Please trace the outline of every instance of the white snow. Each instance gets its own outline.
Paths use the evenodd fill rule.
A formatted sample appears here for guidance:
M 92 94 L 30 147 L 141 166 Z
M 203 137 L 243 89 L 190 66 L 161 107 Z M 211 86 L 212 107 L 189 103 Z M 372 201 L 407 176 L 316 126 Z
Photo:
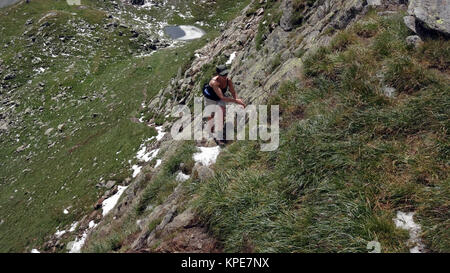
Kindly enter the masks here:
M 123 192 L 127 189 L 127 186 L 119 186 L 118 189 L 117 193 L 112 196 L 108 198 L 103 201 L 102 205 L 103 213 L 102 211 L 103 216 L 105 216 L 114 208 Z
M 189 179 L 190 177 L 191 176 L 187 175 L 180 171 L 176 177 L 176 181 L 179 182 L 183 182 Z
M 233 61 L 236 57 L 236 52 L 233 52 L 230 56 L 228 62 L 227 60 L 226 65 L 228 65 L 232 64 Z
M 208 166 L 215 163 L 217 158 L 220 153 L 220 149 L 219 145 L 214 147 L 199 147 L 197 148 L 201 151 L 193 155 L 193 159 L 197 162 L 201 163 L 205 166 Z
M 134 178 L 141 172 L 142 166 L 134 165 L 132 166 L 133 172 L 132 177 Z
M 154 139 L 158 140 L 159 141 L 165 136 L 166 132 L 164 132 L 163 126 L 159 126 L 154 128 L 157 130 L 157 135 L 152 137 L 145 140 L 143 144 L 141 144 L 140 149 L 137 153 L 136 158 L 141 161 L 148 162 L 154 159 L 158 154 L 160 150 L 161 149 L 155 149 L 148 152 L 147 151 L 146 143 Z M 133 172 L 132 177 L 134 178 L 141 172 L 142 168 L 142 166 L 134 165 L 132 167 Z M 155 168 L 157 167 L 156 165 Z
M 150 8 L 156 5 L 156 4 L 150 1 L 146 1 L 144 5 L 140 6 L 143 8 L 149 8 L 150 6 Z
M 143 145 L 143 147 L 138 152 L 136 158 L 139 160 L 143 161 L 148 162 L 154 158 L 156 157 L 159 152 L 159 149 L 156 149 L 146 153 L 146 149 L 147 149 L 145 145 Z
M 87 231 L 89 230 L 86 230 L 83 234 L 81 238 L 78 238 L 74 241 L 69 243 L 68 246 L 69 248 L 70 246 L 69 253 L 80 253 L 81 251 L 81 249 L 84 244 L 87 237 Z
M 95 222 L 93 221 L 94 220 L 90 221 L 88 225 L 89 226 L 89 230 L 90 229 L 96 226 Z
M 396 216 L 397 217 L 393 219 L 396 226 L 398 228 L 404 229 L 409 231 L 410 239 L 409 237 L 408 244 L 411 246 L 410 251 L 412 253 L 422 253 L 425 246 L 421 241 L 420 237 L 421 231 L 421 226 L 414 222 L 413 215 L 414 217 L 415 212 L 410 212 L 406 213 L 404 212 L 398 211 Z
M 158 159 L 154 167 L 155 169 L 161 165 L 162 161 L 161 159 Z
M 97 226 L 94 221 L 90 221 L 89 223 L 89 227 L 85 230 L 83 234 L 80 238 L 76 238 L 75 241 L 69 242 L 69 244 L 67 246 L 69 250 L 69 253 L 80 253 L 81 251 L 81 249 L 85 242 L 87 237 L 88 233 Z M 75 223 L 78 224 L 78 222 Z
M 64 230 L 60 231 L 58 229 L 54 235 L 58 238 L 59 238 L 64 235 L 67 231 Z
M 74 222 L 74 224 L 73 222 L 70 228 L 69 231 L 70 232 L 76 231 L 75 230 L 78 224 L 78 222 Z
M 177 39 L 178 40 L 184 40 L 182 41 L 196 39 L 200 38 L 205 35 L 205 32 L 199 28 L 195 27 L 196 26 L 180 25 L 179 28 L 183 30 L 185 33 L 185 35 Z
M 41 253 L 36 249 L 32 249 L 31 252 L 32 253 Z
M 155 128 L 157 131 L 158 135 L 156 136 L 156 140 L 159 141 L 164 137 L 165 133 L 163 129 L 163 126 L 158 126 L 160 127 L 155 127 Z

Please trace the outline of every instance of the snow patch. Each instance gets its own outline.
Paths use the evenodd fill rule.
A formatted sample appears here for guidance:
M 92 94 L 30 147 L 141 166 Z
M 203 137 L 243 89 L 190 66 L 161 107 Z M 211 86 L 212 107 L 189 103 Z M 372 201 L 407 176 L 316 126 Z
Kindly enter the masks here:
M 59 238 L 64 235 L 67 231 L 63 230 L 61 231 L 57 230 L 54 235 L 58 238 Z
M 158 159 L 154 167 L 155 169 L 161 165 L 162 161 L 161 159 Z
M 420 238 L 421 228 L 418 224 L 414 222 L 413 215 L 414 217 L 415 212 L 410 212 L 406 213 L 404 212 L 398 211 L 396 216 L 397 217 L 393 219 L 396 226 L 398 228 L 404 229 L 409 231 L 410 239 L 409 237 L 408 244 L 413 247 L 410 249 L 410 253 L 422 253 L 425 247 Z
M 178 41 L 186 41 L 200 38 L 205 35 L 205 32 L 201 29 L 197 27 L 189 25 L 181 25 L 177 26 L 168 26 L 164 27 L 164 32 L 172 38 L 173 40 Z
M 152 160 L 152 159 L 156 157 L 159 152 L 159 149 L 156 149 L 146 153 L 146 149 L 145 144 L 138 152 L 136 157 L 138 158 L 136 159 L 143 161 L 148 162 Z
M 220 149 L 219 145 L 214 147 L 198 147 L 199 151 L 200 152 L 193 154 L 193 158 L 196 162 L 201 163 L 205 166 L 210 166 L 210 165 L 215 163 L 219 154 L 220 154 Z
M 205 32 L 199 28 L 198 28 L 194 26 L 180 25 L 182 26 L 178 26 L 185 32 L 185 35 L 182 37 L 178 38 L 178 40 L 189 40 L 196 39 L 200 38 L 205 35 Z
M 227 60 L 226 65 L 231 65 L 233 61 L 236 57 L 236 52 L 233 52 L 230 56 L 228 62 Z
M 148 152 L 147 151 L 146 143 L 154 139 L 156 139 L 156 141 L 159 141 L 165 136 L 166 132 L 164 132 L 163 126 L 159 126 L 154 128 L 157 130 L 157 135 L 152 137 L 145 140 L 143 144 L 141 144 L 140 149 L 137 153 L 136 158 L 141 161 L 148 162 L 152 160 L 158 155 L 159 151 L 159 149 L 155 149 Z M 141 172 L 142 168 L 142 166 L 134 165 L 132 167 L 133 172 L 132 177 L 134 178 Z
M 95 222 L 93 220 L 91 221 L 90 221 L 88 225 L 89 229 L 91 229 L 96 226 Z
M 134 165 L 132 166 L 133 172 L 132 177 L 134 178 L 141 172 L 142 166 Z
M 81 249 L 84 244 L 87 237 L 87 231 L 85 231 L 82 236 L 83 237 L 78 238 L 74 241 L 69 243 L 68 246 L 69 248 L 70 246 L 69 253 L 80 253 L 81 251 Z
M 189 179 L 190 177 L 190 175 L 187 175 L 180 171 L 176 177 L 176 181 L 179 182 L 183 182 Z
M 74 232 L 78 224 L 78 222 L 74 222 L 73 224 L 72 222 L 71 228 L 70 226 L 69 232 Z
M 166 134 L 163 129 L 163 126 L 158 126 L 160 127 L 155 127 L 155 130 L 156 128 L 158 135 L 157 133 L 156 140 L 159 141 L 166 135 L 164 134 Z
M 80 253 L 83 246 L 85 242 L 89 232 L 97 226 L 93 220 L 91 221 L 90 221 L 88 226 L 89 226 L 84 232 L 80 238 L 76 238 L 75 241 L 69 242 L 67 246 L 68 250 L 69 248 L 69 253 Z
M 118 189 L 117 193 L 112 196 L 108 198 L 103 201 L 102 205 L 103 213 L 102 211 L 103 217 L 105 216 L 114 208 L 123 192 L 127 189 L 128 186 L 119 186 Z

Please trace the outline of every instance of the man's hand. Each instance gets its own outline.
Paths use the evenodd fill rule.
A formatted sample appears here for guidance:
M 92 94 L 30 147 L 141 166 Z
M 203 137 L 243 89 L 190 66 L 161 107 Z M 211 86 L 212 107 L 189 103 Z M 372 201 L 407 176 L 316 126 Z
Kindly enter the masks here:
M 237 99 L 235 100 L 237 104 L 242 105 L 245 109 L 246 105 L 241 99 Z

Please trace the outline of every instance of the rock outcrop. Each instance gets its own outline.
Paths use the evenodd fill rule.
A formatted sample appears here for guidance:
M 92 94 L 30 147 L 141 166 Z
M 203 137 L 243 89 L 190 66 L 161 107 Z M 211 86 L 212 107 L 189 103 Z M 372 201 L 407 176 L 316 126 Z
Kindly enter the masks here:
M 262 22 L 266 11 L 262 8 L 253 13 L 247 15 L 248 7 L 244 10 L 241 16 L 229 23 L 221 35 L 203 48 L 196 51 L 196 57 L 189 68 L 178 73 L 169 86 L 161 90 L 157 96 L 150 102 L 148 108 L 153 110 L 156 117 L 169 115 L 173 106 L 180 104 L 188 104 L 193 101 L 194 96 L 200 96 L 202 70 L 204 66 L 213 64 L 218 60 L 229 56 L 235 52 L 235 57 L 231 64 L 230 76 L 232 77 L 239 95 L 249 103 L 264 103 L 270 93 L 276 92 L 281 82 L 298 79 L 302 69 L 302 61 L 295 56 L 295 52 L 302 50 L 307 54 L 317 48 L 329 44 L 333 35 L 326 32 L 331 29 L 335 30 L 344 29 L 356 19 L 367 11 L 368 5 L 367 1 L 354 1 L 336 0 L 316 1 L 310 8 L 305 8 L 302 25 L 294 29 L 292 24 L 293 6 L 292 0 L 284 0 L 281 4 L 283 14 L 279 23 Z M 262 32 L 263 48 L 259 49 L 256 45 L 255 38 L 259 31 L 259 24 L 269 24 L 266 34 Z M 296 43 L 288 43 L 293 36 L 298 38 Z M 394 5 L 389 1 L 384 1 L 389 5 Z
M 295 28 L 292 24 L 292 0 L 284 0 L 282 4 L 283 12 L 280 22 L 265 22 L 265 10 L 261 8 L 255 12 L 247 13 L 248 8 L 238 17 L 228 24 L 220 36 L 196 52 L 196 57 L 187 69 L 179 71 L 178 75 L 150 102 L 148 108 L 154 110 L 154 115 L 163 116 L 169 115 L 174 105 L 191 103 L 195 96 L 200 96 L 200 89 L 204 68 L 221 60 L 229 58 L 231 76 L 239 94 L 248 104 L 260 104 L 266 102 L 269 95 L 278 92 L 281 82 L 301 80 L 303 66 L 302 57 L 312 53 L 319 47 L 329 44 L 336 30 L 345 29 L 366 12 L 370 6 L 379 7 L 386 7 L 390 9 L 405 8 L 404 1 L 360 1 L 332 0 L 316 1 L 309 9 L 305 9 L 301 26 Z M 139 219 L 137 225 L 139 229 L 130 239 L 128 249 L 132 252 L 221 252 L 220 245 L 208 232 L 196 215 L 194 209 L 189 208 L 184 187 L 180 183 L 165 201 L 156 207 L 148 208 L 149 214 L 143 219 Z M 138 200 L 142 189 L 143 177 L 139 175 L 126 191 L 126 196 L 119 204 L 113 214 L 116 219 L 116 223 L 101 225 L 98 234 L 106 233 L 110 225 L 120 225 L 121 217 L 127 213 Z M 210 168 L 195 165 L 192 175 L 202 181 L 208 179 L 215 174 Z M 262 23 L 269 25 L 264 33 L 259 33 L 263 44 L 258 48 L 256 39 Z M 177 146 L 173 140 L 163 140 L 161 144 L 176 150 Z M 415 45 L 420 42 L 420 37 L 410 37 L 410 42 Z M 302 56 L 297 56 L 299 51 L 303 52 Z
M 414 32 L 420 34 L 426 34 L 427 31 L 435 32 L 439 33 L 448 37 L 450 36 L 450 0 L 409 0 L 408 13 L 410 15 L 405 17 L 405 22 L 408 27 Z

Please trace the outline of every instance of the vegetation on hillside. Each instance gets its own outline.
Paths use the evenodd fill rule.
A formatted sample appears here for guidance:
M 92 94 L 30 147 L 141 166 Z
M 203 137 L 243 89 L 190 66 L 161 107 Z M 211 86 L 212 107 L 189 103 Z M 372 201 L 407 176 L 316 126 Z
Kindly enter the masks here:
M 416 218 L 423 228 L 422 238 L 430 252 L 449 252 L 450 242 L 445 234 L 448 232 L 449 154 L 448 138 L 450 99 L 448 70 L 450 43 L 442 40 L 428 40 L 418 49 L 407 46 L 405 42 L 408 31 L 404 25 L 401 14 L 385 17 L 371 13 L 353 27 L 337 34 L 330 46 L 318 49 L 315 54 L 304 57 L 304 80 L 300 82 L 286 82 L 269 100 L 268 104 L 279 104 L 281 109 L 282 126 L 280 149 L 270 153 L 260 152 L 256 142 L 237 142 L 229 146 L 221 155 L 216 165 L 216 177 L 207 183 L 197 183 L 193 191 L 201 196 L 195 203 L 198 212 L 216 237 L 222 241 L 226 252 L 367 252 L 367 242 L 380 241 L 383 252 L 407 252 L 408 232 L 396 228 L 393 219 L 398 211 L 417 211 Z M 385 87 L 395 87 L 397 93 L 392 97 L 385 95 Z
M 46 239 L 58 229 L 62 230 L 92 211 L 92 206 L 106 190 L 95 186 L 101 181 L 115 180 L 118 184 L 131 175 L 130 163 L 134 164 L 136 152 L 143 141 L 155 134 L 154 130 L 143 123 L 132 122 L 134 118 L 147 111 L 141 104 L 148 101 L 176 75 L 178 68 L 189 62 L 194 51 L 202 46 L 219 33 L 221 27 L 247 4 L 248 0 L 238 1 L 237 5 L 229 6 L 225 0 L 195 5 L 189 1 L 177 1 L 176 10 L 187 9 L 187 4 L 193 14 L 183 19 L 170 9 L 170 14 L 157 13 L 132 6 L 119 4 L 121 12 L 114 12 L 113 3 L 98 1 L 83 1 L 83 6 L 68 6 L 66 1 L 36 0 L 29 3 L 16 5 L 0 10 L 0 83 L 5 84 L 0 92 L 2 103 L 14 103 L 14 123 L 0 140 L 0 186 L 0 252 L 23 252 L 42 245 Z M 157 29 L 141 29 L 146 26 L 133 20 L 135 15 L 145 16 L 146 12 L 158 22 L 179 23 L 187 24 L 202 21 L 207 32 L 203 38 L 174 47 L 153 52 L 154 48 L 145 49 L 145 45 L 158 40 L 151 36 Z M 217 5 L 222 12 L 218 16 L 211 5 Z M 16 74 L 11 79 L 3 80 L 11 71 Z M 204 17 L 206 9 L 214 16 Z M 44 134 L 53 127 L 49 135 Z M 64 214 L 65 208 L 70 213 Z

